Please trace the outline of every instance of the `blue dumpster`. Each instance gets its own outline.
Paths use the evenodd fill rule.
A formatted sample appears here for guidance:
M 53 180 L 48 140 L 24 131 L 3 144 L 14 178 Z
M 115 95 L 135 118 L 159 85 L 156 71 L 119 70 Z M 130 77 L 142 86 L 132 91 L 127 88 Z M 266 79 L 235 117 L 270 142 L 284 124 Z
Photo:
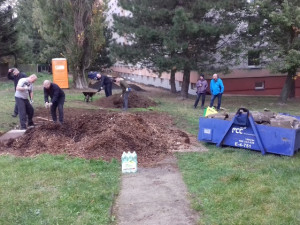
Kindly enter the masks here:
M 218 147 L 223 146 L 229 146 L 260 151 L 263 155 L 267 153 L 272 153 L 281 155 L 292 156 L 297 152 L 300 147 L 300 129 L 290 129 L 256 124 L 251 114 L 247 109 L 241 108 L 238 111 L 232 121 L 220 120 L 221 119 L 205 118 L 201 117 L 199 120 L 199 127 L 198 140 L 200 141 L 217 144 Z

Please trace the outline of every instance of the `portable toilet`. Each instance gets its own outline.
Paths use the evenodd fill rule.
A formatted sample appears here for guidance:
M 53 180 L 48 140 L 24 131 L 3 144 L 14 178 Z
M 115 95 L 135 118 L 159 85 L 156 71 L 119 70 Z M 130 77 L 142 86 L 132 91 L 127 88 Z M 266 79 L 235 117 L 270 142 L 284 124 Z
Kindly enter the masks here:
M 53 57 L 52 62 L 53 81 L 53 82 L 59 86 L 61 88 L 69 88 L 68 76 L 67 61 L 65 58 L 54 58 Z

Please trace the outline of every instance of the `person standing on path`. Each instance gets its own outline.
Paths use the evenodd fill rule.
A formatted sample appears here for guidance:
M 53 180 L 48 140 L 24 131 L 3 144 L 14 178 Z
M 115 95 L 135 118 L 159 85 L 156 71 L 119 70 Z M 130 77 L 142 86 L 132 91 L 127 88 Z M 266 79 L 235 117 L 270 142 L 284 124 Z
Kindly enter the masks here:
M 196 84 L 197 92 L 196 90 L 197 96 L 197 98 L 194 104 L 194 108 L 197 108 L 197 106 L 201 96 L 202 96 L 201 108 L 203 108 L 205 103 L 205 99 L 206 93 L 208 87 L 208 83 L 207 82 L 204 78 L 204 76 L 205 75 L 201 74 Z
M 26 74 L 19 72 L 20 71 L 16 68 L 12 68 L 8 70 L 7 78 L 14 81 L 15 92 L 16 90 L 16 89 L 18 82 L 21 78 L 26 78 L 27 76 Z M 17 117 L 18 113 L 18 110 L 17 103 L 15 103 L 14 111 L 12 115 L 12 117 Z
M 29 102 L 28 97 L 32 96 L 33 90 L 33 83 L 36 81 L 37 77 L 34 73 L 27 78 L 21 78 L 18 83 L 16 89 L 15 95 L 15 99 L 17 104 L 20 122 L 21 129 L 23 129 L 23 130 L 27 128 L 26 125 L 27 119 L 28 121 L 28 126 L 34 126 L 34 124 L 32 120 L 34 114 L 34 110 L 32 106 L 30 100 Z
M 128 107 L 128 101 L 129 93 L 131 90 L 129 87 L 129 86 L 126 81 L 122 78 L 117 77 L 115 82 L 117 85 L 121 87 L 122 91 L 122 95 L 121 95 L 123 98 L 123 110 L 126 111 L 127 111 Z
M 222 95 L 224 91 L 224 86 L 222 81 L 218 76 L 217 74 L 213 74 L 213 78 L 210 83 L 211 98 L 210 107 L 212 107 L 214 103 L 215 98 L 217 97 L 218 99 L 217 111 L 219 111 L 221 106 Z
M 51 83 L 49 80 L 45 80 L 43 84 L 44 90 L 44 96 L 45 106 L 46 108 L 50 107 L 51 113 L 52 118 L 54 122 L 58 122 L 57 121 L 56 109 L 58 108 L 59 116 L 59 120 L 60 124 L 63 124 L 64 117 L 63 108 L 65 100 L 65 94 L 63 90 L 56 84 L 55 83 Z M 51 100 L 50 104 L 49 102 L 49 95 L 51 99 Z
M 98 92 L 102 90 L 104 85 L 104 88 L 106 97 L 108 97 L 112 95 L 112 82 L 111 78 L 108 77 L 108 76 L 100 74 L 101 73 L 97 73 L 97 80 L 100 80 L 100 86 L 98 90 Z

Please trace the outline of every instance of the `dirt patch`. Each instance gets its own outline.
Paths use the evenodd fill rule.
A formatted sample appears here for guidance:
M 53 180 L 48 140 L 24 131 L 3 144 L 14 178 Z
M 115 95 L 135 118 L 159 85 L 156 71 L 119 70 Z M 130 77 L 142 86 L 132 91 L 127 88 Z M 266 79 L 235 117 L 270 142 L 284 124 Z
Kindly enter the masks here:
M 139 86 L 135 84 L 131 84 L 133 83 L 129 84 L 128 84 L 130 88 L 136 91 L 141 92 L 145 92 L 147 91 L 143 89 Z
M 136 113 L 108 112 L 101 110 L 92 111 L 72 109 L 65 109 L 65 122 L 62 126 L 46 120 L 36 127 L 27 130 L 23 136 L 15 140 L 11 139 L 5 143 L 0 143 L 0 153 L 9 153 L 20 156 L 32 156 L 43 153 L 56 154 L 65 154 L 76 157 L 103 159 L 109 161 L 113 158 L 120 159 L 123 151 L 137 151 L 139 165 L 148 166 L 162 159 L 174 150 L 185 148 L 186 150 L 191 142 L 189 136 L 184 132 L 173 127 L 172 120 L 168 115 L 155 113 L 151 112 L 147 113 Z M 46 115 L 41 109 L 36 116 Z
M 146 108 L 158 105 L 153 100 L 142 94 L 132 91 L 131 93 L 130 91 L 128 102 L 128 107 L 131 108 Z M 94 102 L 93 103 L 93 104 L 101 107 L 102 108 L 122 108 L 123 106 L 123 99 L 121 96 L 121 94 L 114 94 L 114 95 L 107 97 L 102 98 Z

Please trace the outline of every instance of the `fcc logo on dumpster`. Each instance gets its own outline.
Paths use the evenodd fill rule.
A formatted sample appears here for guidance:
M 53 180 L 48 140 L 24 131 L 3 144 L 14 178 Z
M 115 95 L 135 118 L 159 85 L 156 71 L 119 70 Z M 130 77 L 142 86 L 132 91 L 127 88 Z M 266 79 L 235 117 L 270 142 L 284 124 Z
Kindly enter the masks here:
M 237 128 L 232 128 L 232 133 L 241 134 L 243 134 L 243 130 L 247 129 L 245 128 L 247 127 L 238 127 L 240 128 L 235 127 Z

